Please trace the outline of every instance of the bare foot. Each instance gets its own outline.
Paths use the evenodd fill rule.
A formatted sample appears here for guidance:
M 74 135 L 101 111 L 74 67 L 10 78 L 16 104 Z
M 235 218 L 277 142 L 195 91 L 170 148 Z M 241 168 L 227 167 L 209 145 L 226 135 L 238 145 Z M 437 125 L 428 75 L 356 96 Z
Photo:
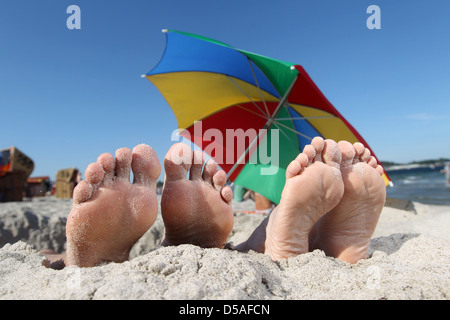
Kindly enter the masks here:
M 226 173 L 222 170 L 218 171 L 218 165 L 211 159 L 205 165 L 202 174 L 202 169 L 204 162 L 202 151 L 194 151 L 184 143 L 177 143 L 171 147 L 166 156 L 164 162 L 166 177 L 161 202 L 162 215 L 165 226 L 165 238 L 161 244 L 165 246 L 184 244 L 193 244 L 204 248 L 211 247 L 224 248 L 226 242 L 233 226 L 234 218 L 231 205 L 232 197 L 232 191 L 230 187 L 224 186 L 226 182 Z
M 310 239 L 312 249 L 319 248 L 329 255 L 354 264 L 361 259 L 367 258 L 367 252 L 371 237 L 376 226 L 386 198 L 386 188 L 382 178 L 383 168 L 377 164 L 375 158 L 370 156 L 370 151 L 360 143 L 351 144 L 345 140 L 338 143 L 342 155 L 341 170 L 344 186 L 344 194 L 338 205 L 321 219 L 315 226 Z
M 135 147 L 132 151 L 126 148 L 116 150 L 116 161 L 111 154 L 101 154 L 96 163 L 90 164 L 85 171 L 86 179 L 78 184 L 74 191 L 72 210 L 69 215 L 66 226 L 67 245 L 66 260 L 66 265 L 77 265 L 81 267 L 90 267 L 105 262 L 122 262 L 128 259 L 130 250 L 134 244 L 153 224 L 157 215 L 156 182 L 160 174 L 161 168 L 157 157 L 153 149 L 146 145 L 142 144 Z M 130 184 L 130 168 L 134 175 L 134 182 Z
M 266 238 L 264 246 L 264 253 L 268 254 L 274 261 L 309 252 L 308 236 L 313 226 L 322 216 L 337 205 L 343 195 L 343 185 L 340 171 L 341 153 L 335 141 L 318 138 L 314 138 L 310 145 L 306 146 L 301 154 L 286 168 L 286 183 L 282 193 L 280 204 L 276 207 L 269 217 L 266 229 Z

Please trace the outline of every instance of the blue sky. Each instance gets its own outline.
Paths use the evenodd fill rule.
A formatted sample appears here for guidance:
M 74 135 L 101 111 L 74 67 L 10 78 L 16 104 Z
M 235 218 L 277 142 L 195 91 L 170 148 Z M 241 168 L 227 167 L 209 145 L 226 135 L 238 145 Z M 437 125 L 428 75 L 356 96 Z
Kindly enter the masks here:
M 448 21 L 450 2 L 446 0 L 391 1 L 369 0 L 283 0 L 217 1 L 213 0 L 167 1 L 139 0 L 128 1 L 82 0 L 4 0 L 0 8 L 0 71 L 1 149 L 14 145 L 34 160 L 35 169 L 31 176 L 49 175 L 53 180 L 58 169 L 76 167 L 83 170 L 103 152 L 113 152 L 119 147 L 132 147 L 140 143 L 147 143 L 155 149 L 161 161 L 172 142 L 170 138 L 177 122 L 170 108 L 156 88 L 147 80 L 139 77 L 154 67 L 163 53 L 166 40 L 160 29 L 166 28 L 199 34 L 219 40 L 239 48 L 302 65 L 330 101 L 364 137 L 380 159 L 401 162 L 441 157 L 450 158 L 450 25 Z M 378 5 L 381 10 L 381 30 L 368 30 L 366 22 L 370 15 L 365 12 L 369 5 Z M 65 12 L 70 5 L 78 5 L 81 10 L 81 30 L 68 30 L 66 22 L 70 15 Z

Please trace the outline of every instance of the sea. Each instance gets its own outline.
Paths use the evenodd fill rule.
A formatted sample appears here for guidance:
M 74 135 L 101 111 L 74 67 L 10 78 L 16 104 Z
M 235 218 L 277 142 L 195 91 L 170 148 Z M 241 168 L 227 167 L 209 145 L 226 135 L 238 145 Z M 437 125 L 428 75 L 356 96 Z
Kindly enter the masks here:
M 387 198 L 398 198 L 427 204 L 442 205 L 450 205 L 450 186 L 446 185 L 446 179 L 445 174 L 441 172 L 444 166 L 424 165 L 401 165 L 384 169 L 392 181 L 394 186 L 387 188 Z

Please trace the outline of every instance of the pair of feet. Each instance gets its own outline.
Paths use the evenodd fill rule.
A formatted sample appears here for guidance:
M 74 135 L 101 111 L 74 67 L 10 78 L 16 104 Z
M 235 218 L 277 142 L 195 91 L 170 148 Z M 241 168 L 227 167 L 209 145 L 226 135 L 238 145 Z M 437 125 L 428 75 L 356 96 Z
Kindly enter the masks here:
M 286 181 L 280 203 L 252 234 L 248 240 L 239 246 L 239 250 L 244 251 L 249 249 L 268 254 L 274 260 L 291 257 L 317 249 L 322 250 L 328 255 L 353 264 L 367 256 L 370 241 L 385 202 L 386 194 L 385 184 L 382 178 L 383 169 L 371 155 L 369 150 L 360 143 L 351 144 L 346 141 L 323 140 L 322 138 L 314 138 L 311 142 L 295 160 L 291 162 L 286 171 Z
M 326 254 L 351 263 L 366 257 L 369 243 L 385 201 L 385 187 L 381 175 L 383 171 L 363 145 L 315 138 L 287 168 L 285 185 L 280 203 L 252 234 L 247 241 L 237 246 L 240 251 L 252 250 L 267 254 L 275 261 L 304 253 L 315 249 L 324 250 Z M 156 183 L 162 169 L 156 155 L 151 147 L 142 144 L 135 147 L 132 151 L 126 148 L 118 149 L 114 158 L 111 154 L 101 154 L 96 163 L 89 165 L 85 172 L 86 179 L 75 188 L 73 199 L 74 203 L 66 224 L 67 252 L 63 258 L 66 265 L 88 267 L 111 261 L 120 262 L 127 260 L 132 246 L 153 224 L 157 215 Z M 164 160 L 166 177 L 161 202 L 162 217 L 165 225 L 165 237 L 161 245 L 194 244 L 205 248 L 212 247 L 224 248 L 234 222 L 232 207 L 232 190 L 225 185 L 226 175 L 211 159 L 205 165 L 202 152 L 191 150 L 189 146 L 180 143 L 172 146 Z M 51 263 L 62 257 L 46 254 Z M 133 170 L 134 182 L 130 183 L 130 170 Z

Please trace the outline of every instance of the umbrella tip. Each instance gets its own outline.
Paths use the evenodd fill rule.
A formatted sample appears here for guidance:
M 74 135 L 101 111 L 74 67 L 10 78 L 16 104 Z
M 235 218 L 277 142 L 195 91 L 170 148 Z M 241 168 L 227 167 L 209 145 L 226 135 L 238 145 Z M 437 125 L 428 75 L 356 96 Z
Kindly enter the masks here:
M 168 31 L 168 29 L 163 29 L 161 30 L 163 33 L 167 33 Z
M 143 74 L 139 77 L 144 78 L 147 76 L 144 74 Z

